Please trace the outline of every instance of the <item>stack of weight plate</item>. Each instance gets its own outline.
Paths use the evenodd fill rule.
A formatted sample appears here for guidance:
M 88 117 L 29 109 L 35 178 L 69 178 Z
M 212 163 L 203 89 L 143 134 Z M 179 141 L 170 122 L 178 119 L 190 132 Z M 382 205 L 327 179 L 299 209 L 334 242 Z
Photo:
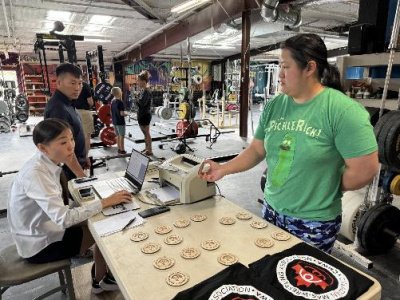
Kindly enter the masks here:
M 15 102 L 15 106 L 16 116 L 15 116 L 19 121 L 23 123 L 26 122 L 29 116 L 29 106 L 27 98 L 22 94 L 20 94 L 16 97 Z
M 393 170 L 400 171 L 400 111 L 390 111 L 382 116 L 376 124 L 374 128 L 375 135 L 378 143 L 378 149 L 379 161 L 390 169 Z
M 4 132 L 5 133 L 10 131 L 11 123 L 9 116 L 9 111 L 8 104 L 4 101 L 0 101 L 0 133 Z

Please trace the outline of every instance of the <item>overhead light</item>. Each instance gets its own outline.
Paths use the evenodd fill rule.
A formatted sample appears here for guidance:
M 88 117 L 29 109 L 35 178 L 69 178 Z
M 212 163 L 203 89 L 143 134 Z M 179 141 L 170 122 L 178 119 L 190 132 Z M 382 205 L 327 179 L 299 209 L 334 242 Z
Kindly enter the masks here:
M 50 10 L 48 12 L 47 10 L 47 15 L 46 19 L 48 20 L 55 21 L 62 21 L 67 22 L 71 20 L 72 14 L 71 12 L 64 11 L 60 11 Z
M 226 50 L 231 50 L 236 49 L 236 47 L 227 45 L 209 44 L 201 44 L 195 43 L 194 45 L 193 43 L 193 48 L 202 49 L 209 49 Z
M 92 24 L 103 24 L 110 25 L 114 20 L 115 19 L 111 16 L 101 15 L 94 15 L 90 18 L 89 23 Z
M 195 8 L 204 4 L 213 1 L 211 0 L 190 0 L 182 3 L 173 7 L 171 10 L 172 13 L 178 13 L 178 14 L 191 9 Z
M 112 42 L 111 40 L 107 39 L 103 39 L 89 38 L 85 38 L 84 41 L 76 41 L 79 42 L 86 42 L 101 43 L 108 43 Z

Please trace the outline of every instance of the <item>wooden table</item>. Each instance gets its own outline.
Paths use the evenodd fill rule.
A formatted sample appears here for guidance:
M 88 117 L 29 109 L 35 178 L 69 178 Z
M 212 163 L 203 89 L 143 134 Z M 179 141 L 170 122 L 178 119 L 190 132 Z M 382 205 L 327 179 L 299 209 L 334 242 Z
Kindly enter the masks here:
M 144 225 L 105 237 L 99 237 L 93 228 L 93 222 L 105 218 L 101 213 L 88 221 L 89 228 L 108 265 L 117 281 L 122 293 L 126 299 L 171 299 L 180 291 L 188 288 L 204 280 L 225 268 L 225 266 L 218 263 L 217 258 L 220 254 L 227 252 L 235 254 L 241 263 L 246 265 L 259 259 L 266 255 L 282 251 L 300 242 L 298 238 L 293 236 L 287 241 L 274 241 L 275 245 L 271 248 L 259 248 L 253 243 L 257 238 L 264 237 L 271 238 L 270 233 L 279 229 L 270 223 L 265 229 L 256 229 L 249 226 L 252 220 L 264 220 L 254 215 L 250 220 L 238 220 L 234 215 L 245 210 L 226 199 L 215 195 L 213 198 L 192 204 L 172 206 L 171 211 L 146 219 Z M 180 287 L 171 287 L 165 282 L 168 274 L 175 271 L 182 271 L 190 275 L 189 282 Z M 173 225 L 174 221 L 181 217 L 188 218 L 195 214 L 204 214 L 208 218 L 202 222 L 191 222 L 187 228 L 177 228 Z M 358 299 L 380 299 L 381 291 L 381 286 L 375 279 L 361 272 L 361 273 L 374 281 L 374 285 L 363 295 Z M 158 270 L 153 265 L 154 260 L 164 255 L 175 259 L 175 264 L 172 268 L 165 270 Z M 199 258 L 187 260 L 181 257 L 179 252 L 186 247 L 195 247 L 201 251 Z M 208 251 L 201 248 L 200 243 L 208 238 L 218 240 L 222 245 L 214 251 Z M 139 249 L 148 242 L 155 242 L 161 244 L 161 250 L 153 254 L 145 254 Z M 164 238 L 170 234 L 178 234 L 183 238 L 183 242 L 177 245 L 168 245 L 164 243 Z M 130 240 L 130 236 L 137 231 L 143 231 L 149 233 L 149 239 L 137 243 Z M 173 229 L 168 235 L 159 235 L 153 231 L 158 225 L 168 225 Z M 219 219 L 225 216 L 230 216 L 236 219 L 236 223 L 232 225 L 223 225 L 219 223 Z M 74 189 L 70 186 L 71 193 L 76 200 L 80 201 L 79 197 Z M 151 206 L 138 202 L 142 210 Z

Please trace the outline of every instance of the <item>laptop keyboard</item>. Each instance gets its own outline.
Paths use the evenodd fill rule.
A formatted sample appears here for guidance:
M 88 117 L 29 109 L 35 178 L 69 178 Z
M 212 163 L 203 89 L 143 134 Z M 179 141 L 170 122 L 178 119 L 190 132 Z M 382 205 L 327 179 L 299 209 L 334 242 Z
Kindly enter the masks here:
M 126 190 L 132 193 L 136 194 L 138 191 L 138 189 L 136 189 L 129 184 L 124 178 L 114 178 L 116 179 L 112 179 L 105 182 L 108 186 L 110 188 L 115 192 L 123 190 Z

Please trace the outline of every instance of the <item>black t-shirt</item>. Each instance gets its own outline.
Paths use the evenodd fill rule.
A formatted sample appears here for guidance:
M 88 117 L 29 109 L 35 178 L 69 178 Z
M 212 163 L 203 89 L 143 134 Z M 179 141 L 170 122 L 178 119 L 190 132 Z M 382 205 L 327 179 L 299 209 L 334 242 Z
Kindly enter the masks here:
M 140 92 L 140 93 L 138 101 L 138 118 L 140 118 L 147 115 L 151 115 L 152 95 L 149 89 L 148 90 L 147 88 Z
M 65 121 L 72 127 L 73 135 L 75 142 L 75 153 L 79 163 L 83 166 L 86 160 L 85 139 L 82 126 L 81 119 L 72 103 L 64 94 L 57 90 L 51 98 L 46 105 L 44 113 L 44 118 L 56 118 L 61 119 Z
M 249 265 L 250 269 L 254 270 L 261 278 L 276 288 L 280 290 L 281 294 L 290 297 L 290 299 L 355 299 L 367 291 L 369 287 L 373 284 L 373 281 L 360 274 L 329 255 L 305 243 L 300 243 L 289 249 L 275 254 L 271 256 L 266 256 L 259 260 Z
M 234 300 L 238 299 L 249 300 L 263 300 L 284 299 L 286 298 L 281 298 L 277 290 L 273 287 L 256 278 L 255 273 L 240 263 L 233 264 L 220 272 L 205 280 L 186 290 L 179 292 L 172 300 L 204 300 L 208 299 L 217 300 Z
M 90 97 L 92 97 L 90 85 L 85 82 L 83 82 L 82 89 L 80 94 L 78 98 L 74 101 L 74 105 L 76 109 L 79 109 L 90 110 L 91 108 L 87 100 Z
M 126 125 L 124 116 L 121 116 L 121 111 L 124 111 L 124 105 L 122 101 L 117 99 L 113 99 L 111 103 L 111 107 L 112 121 L 113 125 Z

